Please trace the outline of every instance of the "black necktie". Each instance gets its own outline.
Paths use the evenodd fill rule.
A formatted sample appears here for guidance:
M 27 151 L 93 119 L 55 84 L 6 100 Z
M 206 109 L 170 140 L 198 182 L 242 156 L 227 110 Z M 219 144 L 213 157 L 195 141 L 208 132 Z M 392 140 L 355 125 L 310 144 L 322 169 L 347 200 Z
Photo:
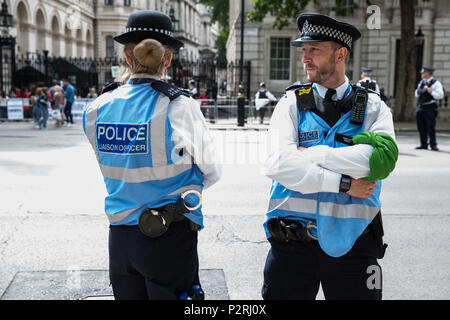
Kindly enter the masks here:
M 340 116 L 340 114 L 335 102 L 331 98 L 336 94 L 336 90 L 332 89 L 328 89 L 327 91 L 323 102 L 324 106 L 324 119 L 330 126 L 331 127 L 339 120 Z
M 336 94 L 336 90 L 332 89 L 328 89 L 325 96 L 325 101 L 330 101 L 328 102 L 332 101 L 332 97 Z

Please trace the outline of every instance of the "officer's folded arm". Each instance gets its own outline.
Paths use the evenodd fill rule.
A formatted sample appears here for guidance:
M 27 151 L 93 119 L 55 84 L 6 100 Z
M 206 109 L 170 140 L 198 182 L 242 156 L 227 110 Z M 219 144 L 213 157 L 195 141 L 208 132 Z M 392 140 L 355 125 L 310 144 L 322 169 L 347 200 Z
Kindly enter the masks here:
M 306 194 L 320 192 L 339 192 L 339 187 L 341 174 L 326 169 L 318 165 L 312 161 L 303 153 L 297 150 L 297 133 L 294 124 L 296 121 L 296 106 L 289 103 L 287 98 L 283 97 L 278 103 L 273 113 L 266 143 L 267 155 L 262 167 L 263 173 L 270 178 L 277 181 L 287 188 L 296 191 Z
M 199 103 L 193 99 L 182 96 L 172 102 L 169 111 L 169 119 L 173 130 L 172 134 L 176 150 L 182 150 L 190 155 L 203 174 L 203 182 L 204 188 L 208 188 L 219 180 L 221 175 L 221 168 L 213 140 L 209 132 L 204 118 L 201 112 Z M 189 99 L 191 103 L 187 104 L 184 99 Z
M 269 177 L 277 181 L 289 189 L 303 193 L 328 192 L 339 192 L 339 185 L 342 174 L 347 175 L 355 179 L 367 177 L 370 173 L 369 159 L 374 147 L 368 144 L 361 144 L 340 148 L 334 148 L 324 145 L 316 146 L 301 150 L 297 149 L 297 130 L 294 125 L 297 115 L 296 107 L 285 97 L 278 104 L 273 114 L 268 136 L 268 156 L 264 166 L 264 173 Z M 369 131 L 388 134 L 395 139 L 392 116 L 385 103 L 375 106 L 379 110 L 369 110 L 364 131 Z
M 370 169 L 369 160 L 374 148 L 371 144 L 355 144 L 357 145 L 339 148 L 335 148 L 323 145 L 307 148 L 303 153 L 312 161 L 322 167 L 335 172 L 349 176 L 355 179 L 367 177 L 370 173 Z M 385 133 L 395 139 L 395 134 L 393 125 L 392 114 L 384 102 L 380 101 L 373 106 L 372 110 L 368 110 L 364 131 L 368 131 L 376 133 Z

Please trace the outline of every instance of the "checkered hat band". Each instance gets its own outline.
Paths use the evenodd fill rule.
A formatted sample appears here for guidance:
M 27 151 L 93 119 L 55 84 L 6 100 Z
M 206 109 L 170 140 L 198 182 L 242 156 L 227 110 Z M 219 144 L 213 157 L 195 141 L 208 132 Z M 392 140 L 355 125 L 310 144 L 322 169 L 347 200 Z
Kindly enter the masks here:
M 346 44 L 351 48 L 352 46 L 352 37 L 344 32 L 325 26 L 308 24 L 303 28 L 302 32 L 302 36 L 308 36 L 309 33 L 317 33 L 331 38 L 336 39 Z
M 173 34 L 171 31 L 162 29 L 152 28 L 146 28 L 140 27 L 138 28 L 126 28 L 126 32 L 139 31 L 149 31 L 161 33 L 166 35 L 173 36 Z

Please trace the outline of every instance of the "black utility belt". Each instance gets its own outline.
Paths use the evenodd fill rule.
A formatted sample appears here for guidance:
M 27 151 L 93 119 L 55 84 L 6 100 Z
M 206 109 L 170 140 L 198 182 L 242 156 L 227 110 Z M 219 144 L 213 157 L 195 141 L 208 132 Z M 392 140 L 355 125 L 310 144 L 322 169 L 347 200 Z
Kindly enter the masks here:
M 144 210 L 139 217 L 138 226 L 141 232 L 145 235 L 151 238 L 157 238 L 166 233 L 172 223 L 187 220 L 189 231 L 198 231 L 202 228 L 184 215 L 199 208 L 201 204 L 201 195 L 198 191 L 190 190 L 183 193 L 180 198 L 176 203 L 170 203 L 164 206 L 157 208 L 149 208 Z
M 432 109 L 437 108 L 437 104 L 433 102 L 434 103 L 423 104 L 419 104 L 419 108 L 426 109 Z
M 305 241 L 303 242 L 318 241 L 317 237 L 313 236 L 310 231 L 310 229 L 317 229 L 317 226 L 312 223 L 313 222 L 308 222 L 306 226 L 303 226 L 301 222 L 286 219 L 279 217 L 274 217 L 269 220 L 267 224 L 268 231 L 275 239 L 280 240 L 285 242 L 294 241 Z M 370 233 L 370 228 L 366 228 L 362 234 Z

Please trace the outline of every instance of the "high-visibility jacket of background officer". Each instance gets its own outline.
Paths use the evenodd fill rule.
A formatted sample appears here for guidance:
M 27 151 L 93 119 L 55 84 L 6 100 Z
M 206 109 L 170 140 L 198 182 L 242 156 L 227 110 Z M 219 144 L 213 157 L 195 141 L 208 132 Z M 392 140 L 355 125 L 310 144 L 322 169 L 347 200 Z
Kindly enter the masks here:
M 215 183 L 220 178 L 220 168 L 214 158 L 214 148 L 198 103 L 182 94 L 171 100 L 171 95 L 155 90 L 149 83 L 155 76 L 138 74 L 131 77 L 128 83 L 105 93 L 89 104 L 83 115 L 83 124 L 85 132 L 95 152 L 105 183 L 108 194 L 105 200 L 105 210 L 111 225 L 137 225 L 141 213 L 147 208 L 158 208 L 178 200 L 182 192 L 193 189 L 199 191 Z M 203 228 L 203 220 L 201 208 L 184 215 Z
M 310 227 L 309 232 L 317 238 L 322 250 L 330 256 L 339 257 L 350 251 L 356 241 L 380 210 L 381 205 L 379 197 L 381 189 L 381 181 L 377 181 L 377 187 L 368 199 L 353 197 L 339 190 L 340 181 L 343 174 L 356 179 L 366 177 L 370 174 L 369 159 L 374 148 L 371 144 L 348 145 L 350 139 L 361 132 L 369 131 L 377 133 L 385 133 L 394 138 L 394 130 L 391 112 L 377 94 L 369 93 L 363 125 L 350 124 L 350 111 L 341 117 L 332 128 L 322 118 L 312 111 L 299 111 L 297 105 L 297 96 L 300 90 L 289 90 L 276 106 L 271 121 L 268 137 L 268 157 L 264 165 L 265 174 L 273 180 L 271 191 L 269 208 L 265 225 L 267 237 L 272 237 L 267 228 L 267 221 L 273 217 L 281 217 L 301 222 L 304 226 L 309 222 L 317 226 L 317 230 Z M 352 89 L 346 76 L 346 82 L 336 89 L 336 94 L 333 100 L 342 100 Z M 316 101 L 323 100 L 328 89 L 318 84 L 313 84 L 312 88 Z M 303 151 L 299 151 L 298 146 L 308 147 Z

